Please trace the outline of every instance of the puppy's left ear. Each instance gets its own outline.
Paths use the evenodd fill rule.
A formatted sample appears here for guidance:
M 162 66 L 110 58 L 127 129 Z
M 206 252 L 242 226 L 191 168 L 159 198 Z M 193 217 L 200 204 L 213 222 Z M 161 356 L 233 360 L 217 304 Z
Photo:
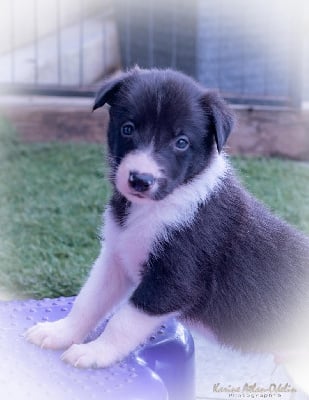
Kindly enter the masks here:
M 232 111 L 227 104 L 219 95 L 217 92 L 207 92 L 202 96 L 201 101 L 202 107 L 207 117 L 210 121 L 210 129 L 212 129 L 214 133 L 218 151 L 220 153 L 227 139 L 233 128 L 235 119 Z
M 113 94 L 117 92 L 120 88 L 124 80 L 124 74 L 119 75 L 121 76 L 116 77 L 105 82 L 100 90 L 97 92 L 92 110 L 94 111 L 98 108 L 102 107 L 105 104 L 110 102 L 113 96 Z
M 103 85 L 101 89 L 97 92 L 92 110 L 94 111 L 98 108 L 102 107 L 104 104 L 109 103 L 111 102 L 114 95 L 121 87 L 126 79 L 130 75 L 127 73 L 122 73 L 122 74 L 116 77 L 106 81 Z

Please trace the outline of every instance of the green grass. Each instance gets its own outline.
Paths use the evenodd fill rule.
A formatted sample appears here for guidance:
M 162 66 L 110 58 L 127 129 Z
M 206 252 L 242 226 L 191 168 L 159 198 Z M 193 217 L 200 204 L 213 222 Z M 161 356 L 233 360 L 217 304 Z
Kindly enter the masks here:
M 26 145 L 8 139 L 8 134 L 15 136 L 10 127 L 2 121 L 0 128 L 1 151 L 0 158 L 0 219 L 1 223 L 0 240 L 0 282 L 7 290 L 12 291 L 19 297 L 37 297 L 75 294 L 82 282 L 99 248 L 99 233 L 100 215 L 107 200 L 108 190 L 102 161 L 103 153 L 97 145 L 69 144 L 36 144 Z
M 109 191 L 103 164 L 103 152 L 99 145 L 58 143 L 38 144 L 23 144 L 18 141 L 12 128 L 5 120 L 0 120 L 0 294 L 5 292 L 17 297 L 49 297 L 76 294 L 84 280 L 99 250 L 99 231 L 102 212 L 106 203 Z M 307 233 L 309 232 L 309 207 L 308 188 L 309 164 L 273 159 L 256 159 L 234 158 L 232 162 L 240 172 L 242 179 L 248 188 L 278 214 Z
M 299 162 L 273 158 L 250 158 L 236 157 L 232 161 L 242 181 L 249 191 L 261 200 L 276 214 L 307 234 L 309 233 L 309 163 Z

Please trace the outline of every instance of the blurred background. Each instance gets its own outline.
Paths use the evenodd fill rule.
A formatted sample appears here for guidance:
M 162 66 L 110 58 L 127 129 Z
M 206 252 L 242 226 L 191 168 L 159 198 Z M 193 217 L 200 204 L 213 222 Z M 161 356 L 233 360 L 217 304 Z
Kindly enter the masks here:
M 85 94 L 93 91 L 95 84 L 111 72 L 137 64 L 143 67 L 171 67 L 179 69 L 193 76 L 208 87 L 217 88 L 228 98 L 237 103 L 280 105 L 298 105 L 303 101 L 309 101 L 309 75 L 305 72 L 309 67 L 309 46 L 305 36 L 309 32 L 308 11 L 309 6 L 307 0 L 253 0 L 249 1 L 241 0 L 152 0 L 148 1 L 136 0 L 2 0 L 0 18 L 0 81 L 3 86 L 34 93 Z
M 303 101 L 309 101 L 309 76 L 305 71 L 309 69 L 308 20 L 309 3 L 305 0 L 231 0 L 151 0 L 146 2 L 141 0 L 2 0 L 0 18 L 0 81 L 4 88 L 7 84 L 14 85 L 14 89 L 41 93 L 90 92 L 94 84 L 115 70 L 138 64 L 142 67 L 170 67 L 179 69 L 193 76 L 208 87 L 218 87 L 226 97 L 238 103 L 296 105 Z
M 227 100 L 239 109 L 238 135 L 233 137 L 230 142 L 231 152 L 261 155 L 281 155 L 296 159 L 309 159 L 308 113 L 294 113 L 309 108 L 309 0 L 303 0 L 152 0 L 148 1 L 136 0 L 2 0 L 0 7 L 0 91 L 3 95 L 22 94 L 29 96 L 40 96 L 36 101 L 41 105 L 46 102 L 55 103 L 55 96 L 70 98 L 90 101 L 103 79 L 120 70 L 129 68 L 137 64 L 142 67 L 172 67 L 191 75 L 207 87 L 218 89 Z M 48 126 L 41 127 L 42 114 L 34 113 L 30 126 L 21 115 L 9 115 L 25 135 L 47 137 L 77 135 L 89 124 L 79 117 L 78 129 L 74 132 L 70 123 L 59 122 L 59 117 L 47 112 L 44 117 L 50 120 Z M 16 99 L 2 96 L 1 104 L 16 103 L 29 101 L 29 97 Z M 86 133 L 99 139 L 103 137 L 93 121 L 91 134 L 88 128 Z

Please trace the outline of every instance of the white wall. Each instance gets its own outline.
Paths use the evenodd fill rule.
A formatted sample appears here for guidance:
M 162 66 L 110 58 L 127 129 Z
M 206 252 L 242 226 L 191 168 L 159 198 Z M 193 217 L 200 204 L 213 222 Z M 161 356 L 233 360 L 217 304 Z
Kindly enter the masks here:
M 54 32 L 57 26 L 57 4 L 59 4 L 61 19 L 61 26 L 65 27 L 78 21 L 81 16 L 81 4 L 84 4 L 84 16 L 95 15 L 96 11 L 101 10 L 104 5 L 108 7 L 112 0 L 19 0 L 0 0 L 0 54 L 11 50 L 11 39 L 12 31 L 11 29 L 12 13 L 14 18 L 14 36 L 15 48 L 26 45 L 33 41 L 35 36 L 35 4 L 36 6 L 38 36 L 41 37 Z

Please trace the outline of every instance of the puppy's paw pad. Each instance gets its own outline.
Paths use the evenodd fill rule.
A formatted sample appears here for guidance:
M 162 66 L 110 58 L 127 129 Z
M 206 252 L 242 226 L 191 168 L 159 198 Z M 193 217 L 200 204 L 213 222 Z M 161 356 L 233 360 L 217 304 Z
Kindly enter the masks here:
M 58 320 L 60 321 L 39 323 L 26 331 L 25 335 L 24 335 L 27 341 L 38 346 L 42 348 L 55 349 L 62 349 L 68 347 L 74 343 L 75 339 L 65 320 Z

